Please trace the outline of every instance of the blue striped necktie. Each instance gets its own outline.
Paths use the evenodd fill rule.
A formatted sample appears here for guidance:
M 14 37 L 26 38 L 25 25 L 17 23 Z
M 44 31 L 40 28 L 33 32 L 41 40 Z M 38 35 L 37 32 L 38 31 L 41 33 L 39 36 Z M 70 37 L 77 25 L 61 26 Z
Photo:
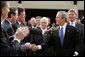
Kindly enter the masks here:
M 63 33 L 63 26 L 60 30 L 60 34 L 61 46 L 63 46 L 63 38 L 64 40 L 63 36 L 64 38 Z

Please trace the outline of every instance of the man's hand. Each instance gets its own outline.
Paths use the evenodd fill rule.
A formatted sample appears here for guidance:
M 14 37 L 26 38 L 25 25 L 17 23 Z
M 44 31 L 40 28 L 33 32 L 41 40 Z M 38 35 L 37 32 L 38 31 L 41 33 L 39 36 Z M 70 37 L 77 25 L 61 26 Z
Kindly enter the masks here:
M 32 46 L 30 43 L 26 43 L 25 45 L 27 49 L 31 49 L 31 45 Z
M 28 28 L 29 27 L 22 27 L 18 28 L 15 34 L 15 38 L 19 39 L 20 41 L 24 39 L 24 37 L 26 37 L 30 32 Z
M 15 33 L 14 38 L 16 38 L 21 41 L 22 40 L 24 39 L 24 36 L 21 31 L 19 31 Z
M 32 43 L 31 50 L 33 51 L 37 51 L 38 49 L 37 45 L 33 44 Z
M 51 33 L 53 28 L 48 29 L 50 30 L 45 31 L 45 34 L 50 34 Z
M 24 36 L 24 37 L 28 36 L 28 35 L 30 32 L 28 27 L 23 27 L 22 32 Z

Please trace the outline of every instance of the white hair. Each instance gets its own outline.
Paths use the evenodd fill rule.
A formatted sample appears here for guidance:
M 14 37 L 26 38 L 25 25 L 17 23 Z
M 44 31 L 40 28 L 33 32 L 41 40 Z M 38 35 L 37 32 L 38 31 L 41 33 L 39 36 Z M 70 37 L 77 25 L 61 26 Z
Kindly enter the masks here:
M 57 16 L 56 14 L 56 18 L 59 14 L 60 13 L 61 14 L 61 18 L 65 18 L 66 22 L 68 18 L 68 16 L 67 12 L 63 11 L 58 11 Z
M 42 22 L 46 22 L 48 26 L 48 18 L 46 17 L 42 17 L 40 21 L 40 24 Z
M 33 16 L 31 19 L 32 22 L 32 19 L 35 23 L 36 21 L 36 20 Z

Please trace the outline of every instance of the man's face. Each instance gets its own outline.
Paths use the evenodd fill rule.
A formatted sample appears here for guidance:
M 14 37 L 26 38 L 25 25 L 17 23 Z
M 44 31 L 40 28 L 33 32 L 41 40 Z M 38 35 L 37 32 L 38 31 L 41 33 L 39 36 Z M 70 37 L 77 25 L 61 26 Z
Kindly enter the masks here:
M 61 13 L 57 14 L 56 21 L 59 26 L 60 24 L 65 20 L 61 18 L 61 14 L 59 14 Z
M 40 26 L 40 19 L 36 19 L 36 25 Z
M 10 10 L 9 11 L 10 6 L 8 2 L 7 5 L 7 6 L 3 8 L 2 9 L 2 14 L 4 18 L 7 18 L 8 17 L 8 13 Z
M 25 17 L 26 17 L 25 12 L 24 10 L 23 12 L 21 12 L 19 16 L 20 16 L 21 21 L 24 21 Z
M 16 22 L 16 21 L 18 17 L 18 10 L 15 11 L 16 15 L 12 15 L 12 21 L 13 23 Z
M 17 21 L 18 17 L 18 10 L 16 10 L 15 21 Z
M 36 24 L 36 20 L 35 19 L 31 19 L 30 21 L 32 26 L 35 26 Z
M 41 22 L 41 27 L 44 29 L 46 29 L 48 25 L 46 21 L 44 20 L 42 21 Z
M 73 11 L 69 11 L 71 12 L 68 12 L 69 17 L 69 21 L 73 22 L 73 20 L 74 22 L 77 16 Z

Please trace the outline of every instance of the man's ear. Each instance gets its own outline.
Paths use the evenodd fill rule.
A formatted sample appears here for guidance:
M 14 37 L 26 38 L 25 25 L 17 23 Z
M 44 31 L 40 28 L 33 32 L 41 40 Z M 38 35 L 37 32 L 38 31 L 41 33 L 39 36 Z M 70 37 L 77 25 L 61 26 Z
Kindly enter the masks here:
M 1 12 L 2 15 L 4 11 L 4 10 L 2 7 Z

